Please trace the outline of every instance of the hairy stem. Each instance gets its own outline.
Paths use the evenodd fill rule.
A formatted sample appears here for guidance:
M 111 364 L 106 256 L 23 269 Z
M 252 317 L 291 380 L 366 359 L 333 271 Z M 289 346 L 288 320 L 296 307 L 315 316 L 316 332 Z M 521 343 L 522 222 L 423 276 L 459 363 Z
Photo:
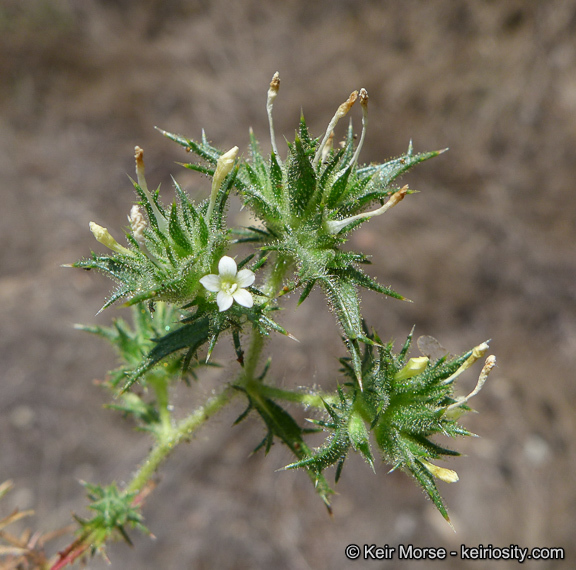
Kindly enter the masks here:
M 149 480 L 162 462 L 166 459 L 169 454 L 178 444 L 187 439 L 213 415 L 230 402 L 237 392 L 231 386 L 227 386 L 221 393 L 209 399 L 189 416 L 177 424 L 172 431 L 154 446 L 144 463 L 139 469 L 126 489 L 127 493 L 140 491 Z
M 253 328 L 251 341 L 244 364 L 244 368 L 241 382 L 246 386 L 255 380 L 257 369 L 265 342 L 263 335 L 255 328 Z M 280 256 L 276 260 L 270 273 L 265 283 L 262 288 L 263 292 L 270 297 L 274 297 L 282 285 L 286 273 L 290 267 L 291 261 L 284 256 Z
M 169 403 L 168 381 L 164 378 L 160 378 L 152 374 L 147 381 L 152 385 L 155 393 L 157 405 L 161 422 L 162 428 L 166 433 L 170 433 L 172 424 Z
M 247 352 L 246 359 L 245 357 L 243 376 L 245 382 L 249 382 L 255 378 L 257 368 L 262 352 L 264 345 L 264 336 L 255 328 L 253 328 L 251 342 Z

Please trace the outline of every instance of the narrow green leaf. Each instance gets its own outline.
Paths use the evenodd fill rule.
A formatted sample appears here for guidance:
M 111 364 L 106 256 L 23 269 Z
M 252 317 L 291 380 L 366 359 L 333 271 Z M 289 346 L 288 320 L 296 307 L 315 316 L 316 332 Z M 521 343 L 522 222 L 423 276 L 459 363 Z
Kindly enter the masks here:
M 303 112 L 300 117 L 299 128 L 299 132 L 300 138 L 305 146 L 309 149 L 315 150 L 315 148 L 317 141 L 313 141 L 310 136 L 309 133 L 304 115 L 303 116 Z
M 290 464 L 284 467 L 285 470 L 300 468 L 309 468 L 320 474 L 325 469 L 345 459 L 351 444 L 348 434 L 345 429 L 339 429 L 332 434 L 325 445 L 321 448 L 317 452 L 298 461 Z
M 118 288 L 110 297 L 105 303 L 102 307 L 99 312 L 100 312 L 113 305 L 117 301 L 124 298 L 128 297 L 134 293 L 134 289 L 129 287 L 122 288 Z
M 238 163 L 228 175 L 222 184 L 218 192 L 214 207 L 212 219 L 218 229 L 223 227 L 223 221 L 226 211 L 226 205 L 231 191 L 235 184 L 239 170 Z
M 382 164 L 364 167 L 358 170 L 358 176 L 369 175 L 373 175 L 373 185 L 374 189 L 384 189 L 388 187 L 390 183 L 416 165 L 437 156 L 446 150 L 435 151 L 416 154 L 412 154 L 410 146 L 408 153 Z
M 165 237 L 162 233 L 159 228 L 158 222 L 156 218 L 156 214 L 148 197 L 142 189 L 138 183 L 131 179 L 135 191 L 139 197 L 142 205 L 146 211 L 148 219 L 150 223 L 150 228 L 154 233 L 160 240 L 165 241 Z M 157 204 L 157 202 L 153 197 L 154 204 Z
M 279 209 L 283 209 L 283 207 L 285 202 L 284 189 L 283 173 L 276 156 L 272 151 L 270 159 L 270 181 L 272 194 Z
M 310 160 L 299 137 L 297 136 L 290 155 L 287 178 L 290 201 L 293 216 L 297 218 L 303 217 L 310 205 L 314 203 L 313 199 L 316 193 L 316 175 Z
M 242 191 L 247 203 L 258 217 L 264 221 L 280 219 L 282 217 L 275 204 L 270 200 L 255 186 L 248 186 L 242 190 Z
M 371 201 L 380 198 L 376 194 L 372 199 L 364 202 L 363 197 L 366 193 L 366 188 L 368 188 L 371 181 L 371 176 L 358 177 L 358 172 L 357 170 L 354 179 L 343 189 L 338 198 L 333 204 L 334 208 L 339 208 L 339 212 L 344 215 L 348 215 L 352 213 L 352 211 L 356 211 Z M 361 200 L 360 204 L 356 205 L 355 202 Z
M 247 173 L 249 184 L 258 190 L 258 192 L 264 195 L 266 190 L 266 186 L 268 179 L 266 174 L 264 175 L 259 174 L 258 172 L 247 163 L 243 163 L 243 170 Z
M 429 457 L 435 458 L 440 458 L 445 455 L 454 457 L 462 455 L 459 452 L 436 444 L 421 434 L 415 433 L 407 434 L 405 433 L 401 436 L 405 439 L 407 439 L 416 444 L 420 453 L 424 453 Z
M 359 308 L 359 301 L 357 292 L 353 283 L 337 276 L 328 276 L 319 280 L 326 293 L 327 296 L 348 339 L 355 339 L 362 336 L 362 321 Z
M 198 245 L 202 248 L 207 247 L 209 241 L 210 235 L 209 231 L 208 226 L 203 216 L 199 216 L 197 220 L 197 235 Z
M 255 169 L 258 173 L 264 180 L 267 176 L 267 171 L 265 162 L 260 149 L 260 146 L 256 138 L 252 129 L 250 128 L 249 132 L 250 144 L 251 159 Z
M 201 165 L 193 163 L 176 163 L 187 169 L 192 170 L 211 177 L 214 175 L 215 169 Z
M 272 442 L 272 434 L 277 437 L 290 448 L 296 457 L 301 458 L 312 453 L 302 438 L 302 430 L 289 413 L 273 401 L 267 398 L 261 396 L 256 393 L 247 393 L 247 394 L 252 405 L 262 418 L 268 428 L 269 433 L 261 445 L 266 444 L 266 450 L 268 451 Z M 331 512 L 329 497 L 333 492 L 330 488 L 326 480 L 321 473 L 311 469 L 307 469 L 308 474 L 314 485 L 316 491 L 323 501 L 330 512 Z
M 320 177 L 318 184 L 322 191 L 322 193 L 325 197 L 328 188 L 330 187 L 328 183 L 332 178 L 333 173 L 340 164 L 344 151 L 343 149 L 338 149 L 329 159 L 325 164 L 324 168 Z
M 351 161 L 355 151 L 354 143 L 355 139 L 354 135 L 352 118 L 350 118 L 347 130 L 346 136 L 346 140 L 344 144 L 344 151 L 342 159 L 342 165 L 347 165 Z
M 214 166 L 223 152 L 208 144 L 205 133 L 202 133 L 202 142 L 198 143 L 190 139 L 158 129 L 165 136 L 188 150 L 193 152 Z
M 446 521 L 451 522 L 447 511 L 445 507 L 441 496 L 436 486 L 435 480 L 432 474 L 417 460 L 413 460 L 408 464 L 406 465 L 406 469 L 411 473 L 428 495 L 438 510 L 442 515 Z
M 406 356 L 411 345 L 415 328 L 415 326 L 413 326 L 401 350 L 398 355 L 399 359 L 404 360 Z
M 176 203 L 172 203 L 169 225 L 169 232 L 172 239 L 177 247 L 178 251 L 177 252 L 181 257 L 190 255 L 194 252 L 193 248 L 181 226 L 181 223 L 178 214 Z
M 274 435 L 287 445 L 296 456 L 301 458 L 303 451 L 303 447 L 306 447 L 302 437 L 301 429 L 289 413 L 273 401 L 269 399 L 251 394 L 250 399 L 253 405 Z
M 308 297 L 312 290 L 316 282 L 315 278 L 312 280 L 308 281 L 305 285 L 302 293 L 298 301 L 298 305 L 302 304 L 307 297 Z
M 390 288 L 383 286 L 362 271 L 351 266 L 349 266 L 344 270 L 340 270 L 333 273 L 338 274 L 341 280 L 347 280 L 361 287 L 401 300 L 407 300 L 407 299 Z
M 233 425 L 236 425 L 243 421 L 249 414 L 253 408 L 252 404 L 250 402 L 247 407 L 234 422 Z
M 345 458 L 342 458 L 338 463 L 336 468 L 335 479 L 335 483 L 339 483 L 338 482 L 340 478 L 345 461 Z
M 122 389 L 122 393 L 129 389 L 141 376 L 147 372 L 162 360 L 173 353 L 186 348 L 195 352 L 205 343 L 208 341 L 210 335 L 209 318 L 205 316 L 192 323 L 183 326 L 169 333 L 160 339 L 156 340 L 157 344 L 149 353 L 145 362 L 136 370 L 131 374 Z
M 351 165 L 343 171 L 339 172 L 333 183 L 327 198 L 326 205 L 330 208 L 335 207 L 338 203 L 343 195 L 344 195 L 348 185 L 348 181 L 351 173 L 354 167 L 355 166 Z

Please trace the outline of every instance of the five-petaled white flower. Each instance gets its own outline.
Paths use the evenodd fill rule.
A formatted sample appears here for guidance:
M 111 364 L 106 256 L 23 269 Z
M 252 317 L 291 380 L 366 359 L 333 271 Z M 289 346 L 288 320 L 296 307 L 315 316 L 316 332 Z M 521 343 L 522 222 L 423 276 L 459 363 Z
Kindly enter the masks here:
M 253 306 L 253 300 L 251 294 L 244 288 L 251 285 L 255 279 L 255 275 L 251 270 L 245 269 L 238 271 L 236 262 L 231 257 L 223 256 L 220 260 L 218 266 L 219 275 L 209 274 L 200 279 L 200 282 L 209 292 L 218 292 L 216 301 L 221 312 L 230 308 L 234 301 L 243 306 L 249 308 Z

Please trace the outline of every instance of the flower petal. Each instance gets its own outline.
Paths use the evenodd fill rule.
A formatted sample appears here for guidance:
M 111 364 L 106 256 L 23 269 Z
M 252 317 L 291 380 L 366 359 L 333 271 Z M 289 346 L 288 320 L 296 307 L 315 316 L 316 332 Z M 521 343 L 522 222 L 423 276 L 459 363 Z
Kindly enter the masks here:
M 232 295 L 235 301 L 239 304 L 250 309 L 253 305 L 253 299 L 251 294 L 247 290 L 243 289 L 238 289 Z
M 251 270 L 247 269 L 243 269 L 238 272 L 236 278 L 236 282 L 240 288 L 244 288 L 250 286 L 255 280 L 255 274 Z
M 219 275 L 212 274 L 208 274 L 200 279 L 199 281 L 208 291 L 212 292 L 216 292 L 220 291 L 221 280 Z
M 237 265 L 235 261 L 231 257 L 227 256 L 223 256 L 220 260 L 218 266 L 219 273 L 222 278 L 227 278 L 231 279 L 235 277 L 237 272 Z
M 217 302 L 220 312 L 224 311 L 230 308 L 233 302 L 233 296 L 228 293 L 229 292 L 219 291 L 217 297 Z

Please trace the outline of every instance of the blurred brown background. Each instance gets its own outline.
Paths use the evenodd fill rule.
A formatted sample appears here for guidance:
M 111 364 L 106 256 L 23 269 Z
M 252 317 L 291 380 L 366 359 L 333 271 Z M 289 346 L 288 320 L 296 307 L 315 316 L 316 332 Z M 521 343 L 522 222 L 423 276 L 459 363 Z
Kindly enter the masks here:
M 277 134 L 292 137 L 302 107 L 313 135 L 321 135 L 338 104 L 353 90 L 364 86 L 370 94 L 370 125 L 361 161 L 381 161 L 404 151 L 412 137 L 417 151 L 450 147 L 450 152 L 417 168 L 402 180 L 421 192 L 355 233 L 351 245 L 373 254 L 372 274 L 416 302 L 409 304 L 365 294 L 362 308 L 383 337 L 402 340 L 415 323 L 417 335 L 430 333 L 456 354 L 489 338 L 499 364 L 473 406 L 482 413 L 465 418 L 464 424 L 482 437 L 454 443 L 465 456 L 448 464 L 461 475 L 457 485 L 439 483 L 458 533 L 454 534 L 408 477 L 379 465 L 376 475 L 356 457 L 348 462 L 334 500 L 334 518 L 330 520 L 303 472 L 274 472 L 291 459 L 279 445 L 266 457 L 248 455 L 264 434 L 255 419 L 230 429 L 240 407 L 222 414 L 169 460 L 144 513 L 157 541 L 132 533 L 137 547 L 112 546 L 112 568 L 270 568 L 303 570 L 327 568 L 424 568 L 425 561 L 349 562 L 343 555 L 347 543 L 459 547 L 479 545 L 564 546 L 568 560 L 576 555 L 575 423 L 576 307 L 576 3 L 572 0 L 511 1 L 411 0 L 384 1 L 222 0 L 0 0 L 0 371 L 0 480 L 13 478 L 18 488 L 0 507 L 36 508 L 35 527 L 50 531 L 68 523 L 71 511 L 82 514 L 86 503 L 78 479 L 104 483 L 125 480 L 147 451 L 148 439 L 102 405 L 108 398 L 92 381 L 114 365 L 114 356 L 105 344 L 71 329 L 73 322 L 108 324 L 115 310 L 95 316 L 111 286 L 101 275 L 59 268 L 100 248 L 87 229 L 93 219 L 120 237 L 133 197 L 127 175 L 133 175 L 133 146 L 145 148 L 148 181 L 171 201 L 171 173 L 195 196 L 206 197 L 210 182 L 173 164 L 189 157 L 153 129 L 154 125 L 199 139 L 202 127 L 216 146 L 246 150 L 250 125 L 268 149 L 265 97 L 271 75 L 280 70 L 282 85 L 275 109 Z M 343 354 L 336 327 L 316 296 L 295 316 L 286 315 L 283 322 L 303 343 L 275 338 L 271 347 L 278 354 L 272 370 L 281 385 L 335 385 L 336 358 Z M 485 565 L 448 559 L 441 567 L 477 568 Z M 544 561 L 527 565 L 541 570 L 574 565 Z M 463 379 L 463 392 L 474 385 L 478 369 Z M 494 568 L 515 568 L 518 563 L 499 561 Z M 204 396 L 213 386 L 192 388 Z M 89 568 L 109 567 L 97 559 Z M 359 129 L 359 111 L 351 113 Z

